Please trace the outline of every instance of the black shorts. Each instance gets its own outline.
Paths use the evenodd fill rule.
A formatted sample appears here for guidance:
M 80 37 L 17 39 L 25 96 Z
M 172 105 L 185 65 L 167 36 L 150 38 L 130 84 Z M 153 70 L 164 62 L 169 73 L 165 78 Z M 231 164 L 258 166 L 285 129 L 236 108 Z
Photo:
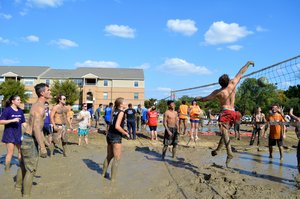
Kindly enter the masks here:
M 108 125 L 110 125 L 110 121 L 105 120 L 105 123 Z
M 53 131 L 52 126 L 48 125 L 44 126 L 43 125 L 43 130 L 44 136 L 46 136 L 52 133 L 53 133 Z
M 178 143 L 178 133 L 177 128 L 175 128 L 169 127 L 170 132 L 171 130 L 172 136 L 168 136 L 170 135 L 168 133 L 166 129 L 165 131 L 163 143 L 165 145 L 171 145 L 176 146 Z
M 119 134 L 109 132 L 106 138 L 107 144 L 121 144 L 122 142 L 122 136 Z
M 146 120 L 141 119 L 141 124 L 144 125 L 146 124 Z
M 275 146 L 277 144 L 278 147 L 283 146 L 283 142 L 282 138 L 278 139 L 275 139 L 269 138 L 269 146 Z
M 149 126 L 150 131 L 156 131 L 157 130 L 157 126 Z

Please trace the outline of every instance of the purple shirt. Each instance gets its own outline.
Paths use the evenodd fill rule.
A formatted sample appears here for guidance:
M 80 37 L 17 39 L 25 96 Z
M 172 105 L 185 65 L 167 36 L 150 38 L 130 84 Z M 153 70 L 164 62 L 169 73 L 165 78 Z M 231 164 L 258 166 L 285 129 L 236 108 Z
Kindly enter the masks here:
M 11 108 L 13 107 L 8 107 L 6 108 L 5 108 L 1 116 L 0 115 L 0 120 L 8 120 L 16 118 L 20 118 L 20 121 L 18 122 L 14 122 L 7 124 L 5 124 L 4 131 L 2 139 L 3 144 L 4 143 L 8 143 L 21 144 L 22 128 L 22 123 L 26 122 L 25 121 L 24 113 L 23 113 L 22 109 L 18 108 L 18 110 L 16 111 Z

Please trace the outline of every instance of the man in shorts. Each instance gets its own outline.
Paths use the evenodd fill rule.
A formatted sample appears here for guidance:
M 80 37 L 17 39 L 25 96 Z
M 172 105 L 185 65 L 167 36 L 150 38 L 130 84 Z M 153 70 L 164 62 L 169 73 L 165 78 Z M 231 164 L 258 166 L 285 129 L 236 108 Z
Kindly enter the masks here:
M 91 125 L 91 116 L 89 111 L 87 111 L 87 104 L 85 103 L 82 104 L 82 109 L 79 113 L 77 117 L 78 121 L 79 119 L 78 136 L 79 136 L 78 141 L 78 146 L 82 145 L 81 144 L 81 138 L 83 135 L 86 146 L 88 144 L 88 140 L 89 128 Z
M 178 142 L 178 130 L 177 132 L 178 126 L 178 114 L 175 110 L 175 105 L 174 101 L 170 100 L 167 102 L 168 108 L 168 110 L 164 113 L 163 118 L 163 124 L 165 128 L 164 140 L 163 141 L 164 146 L 162 152 L 162 160 L 166 159 L 165 158 L 166 152 L 169 145 L 173 145 L 172 152 L 172 158 L 175 158 L 176 153 L 176 149 Z
M 229 130 L 235 121 L 236 115 L 234 108 L 235 97 L 236 91 L 236 87 L 240 80 L 242 76 L 246 71 L 250 65 L 254 65 L 253 61 L 248 61 L 245 66 L 243 66 L 234 78 L 230 80 L 227 74 L 222 75 L 219 79 L 219 83 L 221 86 L 221 88 L 215 90 L 209 95 L 205 97 L 196 97 L 195 99 L 203 102 L 210 101 L 214 99 L 218 99 L 221 105 L 222 109 L 219 118 L 219 124 L 220 130 L 222 135 L 218 145 L 217 149 L 212 151 L 212 156 L 218 155 L 217 153 L 222 147 L 225 142 L 227 152 L 226 167 L 228 167 L 229 163 L 233 156 L 231 149 L 229 134 L 228 135 Z
M 51 92 L 48 85 L 44 83 L 40 83 L 35 86 L 35 91 L 38 97 L 37 102 L 33 104 L 30 110 L 29 117 L 27 121 L 26 130 L 23 136 L 21 147 L 21 157 L 20 166 L 17 172 L 16 182 L 15 187 L 18 191 L 23 189 L 23 197 L 29 197 L 31 190 L 33 181 L 33 177 L 36 172 L 38 163 L 39 153 L 42 158 L 47 158 L 47 151 L 45 146 L 50 144 L 45 140 L 42 129 L 44 124 L 45 114 L 45 103 L 51 96 Z
M 279 150 L 280 155 L 280 159 L 282 162 L 283 158 L 283 125 L 277 124 L 272 124 L 272 122 L 285 122 L 283 121 L 290 122 L 284 117 L 283 110 L 284 109 L 280 108 L 277 104 L 273 104 L 271 110 L 272 111 L 271 113 L 267 120 L 270 122 L 269 142 L 269 158 L 272 158 L 273 146 L 277 145 Z
M 67 124 L 70 126 L 68 118 L 67 119 L 67 114 L 68 110 L 66 106 L 66 96 L 62 95 L 58 95 L 56 99 L 57 105 L 54 106 L 52 110 L 50 115 L 51 121 L 51 123 L 53 127 L 53 140 L 54 144 L 58 144 L 58 143 L 62 142 L 63 154 L 64 157 L 68 156 L 67 155 L 67 151 L 66 153 L 67 147 L 67 135 L 66 126 Z M 53 149 L 52 151 L 53 148 L 50 147 L 50 152 L 52 153 Z

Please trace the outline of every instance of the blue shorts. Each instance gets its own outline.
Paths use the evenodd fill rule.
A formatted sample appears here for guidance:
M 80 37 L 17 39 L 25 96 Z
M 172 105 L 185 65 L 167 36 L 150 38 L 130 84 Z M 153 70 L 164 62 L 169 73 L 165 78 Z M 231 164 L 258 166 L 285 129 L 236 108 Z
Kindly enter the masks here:
M 89 129 L 82 129 L 78 128 L 78 136 L 85 136 L 89 134 Z
M 200 123 L 200 120 L 192 120 L 191 118 L 190 122 L 193 123 Z

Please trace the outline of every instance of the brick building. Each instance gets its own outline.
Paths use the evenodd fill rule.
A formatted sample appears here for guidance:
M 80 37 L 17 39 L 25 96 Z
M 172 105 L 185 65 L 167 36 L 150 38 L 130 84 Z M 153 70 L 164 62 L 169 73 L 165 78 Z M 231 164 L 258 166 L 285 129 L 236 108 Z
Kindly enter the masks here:
M 54 69 L 44 66 L 0 66 L 0 83 L 8 79 L 14 79 L 21 82 L 25 85 L 26 94 L 30 97 L 24 108 L 28 110 L 37 99 L 34 89 L 34 85 L 41 83 L 47 83 L 51 88 L 51 83 L 55 80 L 63 81 L 68 79 L 74 81 L 80 90 L 79 100 L 73 105 L 74 109 L 78 109 L 80 102 L 87 102 L 89 105 L 94 104 L 95 109 L 100 103 L 106 105 L 110 102 L 114 102 L 117 97 L 124 97 L 128 103 L 132 103 L 134 107 L 144 103 L 144 73 L 143 69 L 112 68 L 91 68 L 81 67 L 74 69 Z

